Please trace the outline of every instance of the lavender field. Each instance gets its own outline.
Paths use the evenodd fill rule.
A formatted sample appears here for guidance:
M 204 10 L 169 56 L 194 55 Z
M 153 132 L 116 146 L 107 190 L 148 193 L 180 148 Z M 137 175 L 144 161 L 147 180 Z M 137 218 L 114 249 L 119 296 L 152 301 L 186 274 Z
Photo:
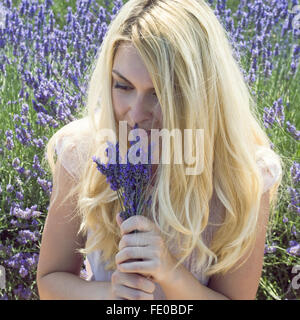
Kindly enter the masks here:
M 0 280 L 0 300 L 39 300 L 35 277 L 42 231 L 47 214 L 52 187 L 52 178 L 44 156 L 46 141 L 64 125 L 80 117 L 85 104 L 87 84 L 95 57 L 109 24 L 125 1 L 77 0 L 62 1 L 58 0 L 24 0 L 20 1 L 0 0 L 0 204 Z M 282 184 L 279 189 L 277 206 L 271 208 L 273 213 L 266 240 L 263 271 L 256 300 L 271 300 L 300 299 L 300 146 L 300 84 L 299 60 L 300 54 L 300 0 L 217 0 L 209 0 L 210 4 L 227 31 L 234 49 L 234 53 L 258 106 L 257 112 L 262 125 L 272 141 L 272 148 L 281 155 L 284 164 Z M 83 264 L 81 277 L 85 278 L 85 268 Z M 3 270 L 6 281 L 3 285 Z

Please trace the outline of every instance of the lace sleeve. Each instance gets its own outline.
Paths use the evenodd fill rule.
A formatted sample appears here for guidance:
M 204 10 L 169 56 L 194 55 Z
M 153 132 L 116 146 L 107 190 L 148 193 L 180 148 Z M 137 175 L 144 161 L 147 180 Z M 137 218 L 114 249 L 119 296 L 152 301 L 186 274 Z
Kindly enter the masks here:
M 78 174 L 79 170 L 76 145 L 67 137 L 63 136 L 61 136 L 56 143 L 55 152 L 56 150 L 57 157 L 61 164 L 72 177 L 76 180 L 78 180 Z
M 71 176 L 77 181 L 79 180 L 81 172 L 85 164 L 88 160 L 88 153 L 91 141 L 90 128 L 87 116 L 84 118 L 75 120 L 69 123 L 60 129 L 60 133 L 57 135 L 57 139 L 55 145 L 55 149 L 57 157 L 62 165 Z
M 262 173 L 264 181 L 264 185 L 263 192 L 267 191 L 272 187 L 281 179 L 282 173 L 282 168 L 281 164 L 280 159 L 276 153 L 271 149 L 264 147 L 260 146 L 257 151 L 256 154 L 256 161 Z

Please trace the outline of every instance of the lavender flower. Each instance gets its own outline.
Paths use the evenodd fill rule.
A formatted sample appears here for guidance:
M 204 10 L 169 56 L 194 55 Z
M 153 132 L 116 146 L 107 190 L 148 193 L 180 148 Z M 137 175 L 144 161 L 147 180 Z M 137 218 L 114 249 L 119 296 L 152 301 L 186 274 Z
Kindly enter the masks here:
M 289 205 L 288 204 L 288 209 L 292 211 L 298 212 L 299 215 L 300 213 L 300 195 L 297 189 L 292 187 L 287 187 L 287 189 L 290 195 L 290 200 L 291 198 Z
M 268 253 L 272 253 L 276 252 L 277 248 L 276 247 L 277 243 L 275 242 L 273 242 L 271 246 L 270 246 L 266 244 L 265 243 L 265 247 L 264 254 Z
M 290 121 L 286 121 L 287 129 L 288 132 L 293 136 L 296 141 L 299 141 L 300 139 L 300 131 L 296 129 L 296 128 L 292 123 L 291 125 Z
M 151 196 L 146 200 L 144 199 L 146 191 L 151 175 L 151 163 L 149 155 L 148 158 L 148 164 L 142 164 L 140 160 L 137 164 L 132 164 L 129 160 L 128 154 L 129 156 L 130 149 L 127 151 L 125 164 L 120 162 L 122 159 L 119 150 L 119 142 L 114 146 L 112 143 L 108 142 L 108 147 L 106 150 L 109 160 L 106 165 L 94 156 L 93 160 L 97 165 L 97 169 L 106 176 L 106 179 L 112 190 L 117 191 L 118 196 L 122 209 L 121 216 L 124 220 L 133 215 L 141 214 L 145 208 L 145 206 L 149 206 L 151 202 Z M 136 155 L 145 160 L 146 154 L 141 150 L 139 148 Z M 138 138 L 136 141 L 131 143 L 131 148 L 139 140 Z M 147 154 L 150 155 L 150 147 Z M 133 128 L 136 129 L 137 125 Z
M 6 191 L 11 193 L 12 192 L 14 191 L 14 187 L 10 184 L 8 184 L 6 188 Z
M 299 163 L 295 161 L 294 160 L 292 167 L 291 165 L 290 171 L 292 179 L 294 185 L 297 185 L 300 181 L 300 163 Z
M 290 247 L 286 249 L 287 253 L 289 253 L 291 255 L 296 256 L 300 256 L 300 244 L 295 241 L 294 242 Z
M 30 288 L 26 288 L 21 284 L 19 284 L 16 290 L 15 288 L 13 291 L 15 295 L 26 300 L 30 298 L 32 293 L 31 294 L 31 290 Z
M 16 168 L 20 165 L 20 159 L 17 157 L 13 160 L 12 165 L 15 169 Z
M 19 268 L 19 273 L 23 279 L 24 278 L 28 275 L 28 270 L 22 265 L 20 269 Z

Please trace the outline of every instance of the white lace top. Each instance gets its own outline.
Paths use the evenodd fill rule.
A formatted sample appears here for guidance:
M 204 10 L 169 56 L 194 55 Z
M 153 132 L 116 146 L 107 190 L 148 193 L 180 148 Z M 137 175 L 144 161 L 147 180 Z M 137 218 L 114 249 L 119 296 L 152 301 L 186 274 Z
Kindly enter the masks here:
M 276 154 L 271 149 L 259 146 L 257 150 L 256 159 L 264 180 L 264 192 L 268 190 L 280 179 L 282 172 L 281 164 Z M 84 141 L 74 141 L 70 139 L 70 136 L 62 136 L 57 142 L 56 147 L 56 151 L 59 158 L 60 147 L 65 143 L 70 143 L 71 151 L 76 151 L 74 157 L 74 152 L 70 152 L 60 159 L 62 164 L 69 173 L 72 176 L 76 179 L 80 169 L 76 160 L 76 153 L 84 152 Z M 107 271 L 104 269 L 105 263 L 100 261 L 101 252 L 95 251 L 87 255 L 86 263 L 88 276 L 88 281 L 110 281 L 113 271 Z M 224 208 L 214 192 L 214 194 L 210 202 L 210 213 L 209 222 L 205 230 L 204 229 L 203 239 L 208 246 L 212 238 L 213 234 L 217 229 L 216 225 L 220 224 L 224 215 Z M 195 268 L 195 263 L 196 259 L 195 252 L 194 250 L 191 255 L 185 260 L 184 265 L 203 285 L 207 286 L 210 277 L 205 277 L 201 271 L 197 272 Z M 71 132 L 72 128 L 76 128 L 77 134 L 79 129 L 88 131 L 86 119 L 81 119 L 72 122 L 67 125 Z M 165 296 L 160 286 L 156 283 L 156 288 L 154 294 L 154 299 L 156 300 L 165 299 Z M 174 248 L 169 248 L 170 252 L 174 252 Z M 87 236 L 90 236 L 91 232 L 90 230 Z M 214 226 L 210 225 L 211 222 Z

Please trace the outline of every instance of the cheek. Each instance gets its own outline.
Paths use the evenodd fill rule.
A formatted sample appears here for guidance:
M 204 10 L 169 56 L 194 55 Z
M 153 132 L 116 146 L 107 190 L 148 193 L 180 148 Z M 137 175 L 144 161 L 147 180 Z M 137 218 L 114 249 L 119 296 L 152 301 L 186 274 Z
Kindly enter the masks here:
M 124 103 L 124 99 L 121 98 L 116 92 L 112 93 L 112 98 L 113 106 L 116 117 L 118 120 L 122 119 L 126 112 Z
M 161 107 L 160 105 L 156 107 L 154 112 L 153 114 L 156 120 L 159 124 L 161 127 L 163 119 L 162 109 L 161 111 Z

